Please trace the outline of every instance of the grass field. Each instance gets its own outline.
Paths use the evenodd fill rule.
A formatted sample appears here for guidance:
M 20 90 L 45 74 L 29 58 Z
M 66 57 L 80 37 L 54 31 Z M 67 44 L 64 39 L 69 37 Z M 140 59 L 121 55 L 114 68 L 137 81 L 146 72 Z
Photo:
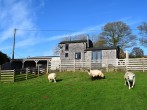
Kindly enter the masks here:
M 58 77 L 57 78 L 57 83 L 49 83 L 47 77 L 47 75 L 40 76 L 40 77 L 13 83 L 4 83 L 0 82 L 0 110 L 146 110 L 147 108 L 147 72 L 135 72 L 136 76 L 136 85 L 133 89 L 129 90 L 127 86 L 124 85 L 123 74 L 118 72 L 114 73 L 106 73 L 106 79 L 91 81 L 87 73 L 85 72 L 64 72 L 60 73 L 57 73 Z

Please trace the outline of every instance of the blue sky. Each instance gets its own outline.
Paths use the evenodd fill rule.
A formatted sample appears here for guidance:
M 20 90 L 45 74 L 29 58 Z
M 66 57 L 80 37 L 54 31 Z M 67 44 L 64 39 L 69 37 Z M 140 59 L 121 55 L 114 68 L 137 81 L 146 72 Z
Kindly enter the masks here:
M 12 55 L 12 47 L 14 31 L 14 28 L 18 29 L 16 33 L 15 58 L 19 58 L 31 56 L 31 57 L 36 56 L 46 56 L 53 55 L 53 50 L 60 41 L 65 37 L 70 36 L 74 37 L 75 35 L 84 34 L 97 34 L 101 32 L 101 28 L 107 23 L 121 20 L 126 23 L 131 27 L 133 34 L 138 35 L 137 26 L 141 24 L 143 21 L 147 21 L 147 13 L 146 15 L 147 5 L 146 7 L 147 1 L 145 0 L 88 0 L 0 0 L 0 50 L 6 54 L 11 57 Z M 70 31 L 27 31 L 29 30 L 72 30 Z M 147 56 L 147 50 L 141 46 L 145 53 Z M 96 31 L 88 31 L 90 30 L 98 30 Z M 130 52 L 131 49 L 126 49 Z M 140 46 L 139 44 L 134 46 Z

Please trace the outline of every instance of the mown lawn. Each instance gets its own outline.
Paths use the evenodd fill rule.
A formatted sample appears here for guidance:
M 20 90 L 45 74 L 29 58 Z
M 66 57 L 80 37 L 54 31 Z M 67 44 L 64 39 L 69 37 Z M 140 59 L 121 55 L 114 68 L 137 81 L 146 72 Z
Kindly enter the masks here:
M 61 73 L 57 73 L 58 77 L 57 78 L 57 83 L 49 83 L 46 75 L 31 79 L 17 82 L 13 83 L 4 83 L 0 82 L 0 110 L 146 110 L 147 108 L 147 72 L 135 72 L 136 76 L 136 85 L 133 89 L 129 90 L 127 86 L 124 85 L 123 75 L 124 73 L 117 72 L 113 73 L 105 73 L 106 77 L 106 79 L 91 81 L 91 80 L 86 72 L 63 72 Z

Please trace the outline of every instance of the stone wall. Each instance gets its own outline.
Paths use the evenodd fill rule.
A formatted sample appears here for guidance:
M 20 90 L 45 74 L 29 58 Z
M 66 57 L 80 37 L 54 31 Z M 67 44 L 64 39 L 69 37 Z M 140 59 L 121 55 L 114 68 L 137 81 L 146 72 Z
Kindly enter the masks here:
M 102 59 L 116 59 L 116 50 L 102 50 Z
M 81 59 L 79 60 L 84 60 L 85 58 L 84 50 L 86 49 L 86 43 L 73 43 L 69 44 L 69 50 L 65 50 L 65 44 L 60 44 L 62 47 L 60 51 L 60 54 L 61 60 L 74 60 L 75 58 L 75 53 L 77 52 L 81 52 Z M 68 53 L 68 57 L 65 57 L 65 53 Z
M 92 57 L 92 51 L 86 51 L 85 54 L 85 61 L 91 61 Z

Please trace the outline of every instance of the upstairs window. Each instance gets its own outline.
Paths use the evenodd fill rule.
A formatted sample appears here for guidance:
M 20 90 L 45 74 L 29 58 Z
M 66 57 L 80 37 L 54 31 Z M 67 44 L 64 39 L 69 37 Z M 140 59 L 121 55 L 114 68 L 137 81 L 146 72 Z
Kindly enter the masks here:
M 65 50 L 68 51 L 69 49 L 69 44 L 65 44 Z
M 81 54 L 82 53 L 79 52 L 75 53 L 75 59 L 81 59 Z
M 65 57 L 68 57 L 68 53 L 65 53 Z

